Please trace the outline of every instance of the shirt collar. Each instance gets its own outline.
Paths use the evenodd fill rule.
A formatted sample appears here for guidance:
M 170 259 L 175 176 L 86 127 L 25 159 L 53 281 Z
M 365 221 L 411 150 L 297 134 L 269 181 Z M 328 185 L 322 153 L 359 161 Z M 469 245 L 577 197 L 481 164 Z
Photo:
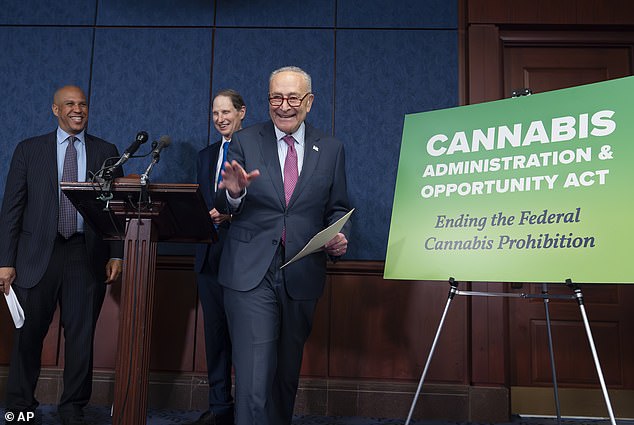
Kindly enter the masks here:
M 289 135 L 293 136 L 297 143 L 301 145 L 305 144 L 304 143 L 305 137 L 305 124 L 303 121 L 300 126 L 294 133 L 293 133 Z M 287 134 L 280 130 L 274 125 L 274 128 L 277 140 L 278 141 L 282 140 Z
M 57 143 L 60 144 L 66 141 L 67 138 L 71 136 L 71 135 L 66 132 L 59 127 L 57 129 Z M 74 135 L 80 142 L 80 143 L 84 143 L 85 141 L 85 130 L 83 130 L 78 134 Z

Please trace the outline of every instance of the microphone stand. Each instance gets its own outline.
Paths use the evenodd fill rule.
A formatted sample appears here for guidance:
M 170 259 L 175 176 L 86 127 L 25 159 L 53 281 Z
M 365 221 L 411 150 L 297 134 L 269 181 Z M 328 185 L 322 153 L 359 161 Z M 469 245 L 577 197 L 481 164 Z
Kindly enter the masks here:
M 152 160 L 148 166 L 145 171 L 140 177 L 140 184 L 141 188 L 140 197 L 140 202 L 147 203 L 149 204 L 150 200 L 149 194 L 148 192 L 149 176 L 155 164 L 160 161 L 160 153 L 156 153 L 152 155 Z
M 149 176 L 155 164 L 160 161 L 160 156 L 161 150 L 169 146 L 171 139 L 167 136 L 163 135 L 159 140 L 152 143 L 153 152 L 151 152 L 152 156 L 152 160 L 140 178 L 140 184 L 141 188 L 140 197 L 140 202 L 149 202 L 150 200 L 148 192 Z
M 140 180 L 141 185 L 143 186 L 147 185 L 147 184 L 149 180 L 149 175 L 153 169 L 154 165 L 160 161 L 160 153 L 157 152 L 152 155 L 152 160 L 146 169 L 145 172 L 141 175 Z
M 99 185 L 99 189 L 100 195 L 96 198 L 106 203 L 105 210 L 107 210 L 109 202 L 113 197 L 113 195 L 111 191 L 111 187 L 114 180 L 113 172 L 116 167 L 113 166 L 105 167 L 105 161 L 101 169 L 92 177 L 92 181 L 95 182 Z

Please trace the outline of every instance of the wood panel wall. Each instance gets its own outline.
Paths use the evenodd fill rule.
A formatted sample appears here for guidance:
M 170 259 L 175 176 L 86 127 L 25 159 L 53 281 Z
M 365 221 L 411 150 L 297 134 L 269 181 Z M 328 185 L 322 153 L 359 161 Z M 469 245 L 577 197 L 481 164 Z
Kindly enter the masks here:
M 571 25 L 596 26 L 602 25 L 606 26 L 629 25 L 634 24 L 634 8 L 630 0 L 562 0 L 558 1 L 546 0 L 468 0 L 468 24 L 478 24 L 489 23 L 498 25 L 509 24 L 552 25 L 560 26 Z
M 430 353 L 431 345 L 447 302 L 450 287 L 447 282 L 397 281 L 383 279 L 383 262 L 342 261 L 329 266 L 326 289 L 318 304 L 313 331 L 306 346 L 302 371 L 303 382 L 310 379 L 313 397 L 308 390 L 302 393 L 300 405 L 313 403 L 329 391 L 329 412 L 341 414 L 405 417 L 417 382 Z M 198 377 L 203 383 L 206 375 L 202 315 L 197 296 L 192 257 L 160 256 L 157 262 L 155 307 L 151 343 L 151 372 L 181 377 L 167 380 L 174 386 L 181 385 L 184 376 Z M 457 419 L 469 417 L 468 386 L 470 382 L 468 304 L 466 299 L 457 296 L 449 307 L 446 320 L 426 380 L 434 401 L 421 402 L 421 410 L 430 409 L 428 414 Z M 95 368 L 104 378 L 114 370 L 117 351 L 117 336 L 121 283 L 116 283 L 109 287 L 99 322 L 95 342 Z M 54 372 L 64 367 L 63 340 L 59 332 L 59 320 L 56 316 L 46 341 L 43 357 L 44 367 Z M 399 399 L 397 409 L 392 405 L 386 405 L 384 410 L 374 402 L 362 403 L 362 394 L 385 398 L 388 393 Z M 3 341 L 10 340 L 11 326 L 7 308 L 0 307 L 0 327 Z M 0 394 L 2 390 L 2 365 L 8 365 L 11 343 L 0 345 Z M 111 387 L 97 391 L 97 400 L 108 402 L 111 392 Z M 55 393 L 44 395 L 44 400 L 55 400 Z M 201 387 L 194 388 L 189 381 L 187 391 L 199 391 Z M 456 398 L 461 401 L 462 409 L 455 408 Z M 351 410 L 349 403 L 358 404 L 357 410 Z M 435 394 L 434 385 L 440 385 L 442 389 Z M 313 406 L 307 413 L 316 413 Z M 352 395 L 354 400 L 343 403 Z M 195 398 L 205 400 L 199 393 Z
M 634 74 L 634 3 L 620 0 L 513 1 L 495 0 L 468 0 L 466 8 L 466 103 L 476 103 L 508 98 L 514 89 L 529 88 L 535 93 L 627 76 Z M 517 392 L 523 400 L 517 403 L 511 390 L 512 405 L 521 407 L 522 413 L 555 414 L 551 387 L 553 380 L 550 362 L 544 302 L 513 299 L 509 301 L 473 300 L 471 314 L 472 325 L 473 383 L 502 383 L 511 388 L 522 388 Z M 627 406 L 632 404 L 634 394 L 632 385 L 634 349 L 631 336 L 634 320 L 630 308 L 634 285 L 583 285 L 582 289 L 589 321 L 608 388 L 628 401 L 615 407 L 616 414 L 626 415 Z M 565 390 L 591 390 L 593 395 L 565 396 L 562 408 L 565 414 L 607 416 L 599 391 L 599 383 L 578 305 L 569 301 L 550 302 L 554 351 L 558 383 Z M 505 292 L 540 293 L 542 285 L 516 283 L 501 286 Z M 559 282 L 550 282 L 550 291 L 561 294 L 570 294 L 570 289 L 563 286 L 563 275 Z M 548 408 L 540 410 L 545 398 L 532 398 L 542 387 L 545 391 Z M 485 291 L 492 291 L 496 285 L 480 283 L 473 286 Z M 488 316 L 503 317 L 503 323 L 492 323 Z M 505 360 L 501 363 L 497 362 L 501 355 Z
M 383 280 L 382 262 L 342 262 L 330 266 L 326 289 L 318 305 L 314 328 L 306 347 L 302 375 L 313 377 L 355 379 L 417 380 L 425 363 L 447 299 L 449 285 L 445 282 L 418 282 Z M 157 267 L 155 310 L 151 347 L 151 371 L 201 373 L 206 372 L 201 310 L 197 297 L 193 260 L 189 257 L 160 257 Z M 430 382 L 453 384 L 465 384 L 469 383 L 467 300 L 458 297 L 451 305 L 429 373 Z M 117 337 L 120 294 L 120 282 L 110 286 L 101 314 L 95 340 L 95 369 L 114 370 L 117 348 Z M 43 366 L 63 367 L 63 338 L 59 336 L 59 320 L 56 316 L 46 341 L 43 359 Z M 0 309 L 0 325 L 3 340 L 10 340 L 11 323 L 7 308 Z M 0 349 L 0 364 L 8 365 L 11 344 L 1 344 Z

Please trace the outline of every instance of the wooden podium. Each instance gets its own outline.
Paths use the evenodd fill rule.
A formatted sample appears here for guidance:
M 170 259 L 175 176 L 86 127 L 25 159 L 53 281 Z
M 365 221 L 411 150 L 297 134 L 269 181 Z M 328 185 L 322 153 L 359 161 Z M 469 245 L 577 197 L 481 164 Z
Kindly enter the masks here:
M 122 293 L 115 375 L 115 387 L 112 423 L 127 425 L 145 424 L 147 416 L 147 395 L 154 296 L 155 272 L 157 245 L 159 241 L 205 243 L 214 242 L 218 237 L 197 184 L 150 184 L 142 187 L 138 178 L 126 178 L 115 179 L 107 192 L 102 192 L 102 185 L 95 183 L 61 183 L 61 189 L 73 203 L 89 225 L 107 240 L 124 240 L 124 263 L 122 281 Z

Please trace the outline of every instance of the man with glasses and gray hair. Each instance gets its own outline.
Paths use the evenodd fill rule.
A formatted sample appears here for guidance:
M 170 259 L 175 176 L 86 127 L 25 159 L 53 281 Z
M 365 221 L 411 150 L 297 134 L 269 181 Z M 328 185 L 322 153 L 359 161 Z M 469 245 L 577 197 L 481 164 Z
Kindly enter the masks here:
M 236 132 L 231 142 L 220 188 L 226 191 L 227 207 L 225 212 L 233 214 L 232 225 L 228 232 L 220 262 L 219 283 L 225 287 L 224 298 L 232 344 L 236 383 L 236 425 L 291 425 L 304 345 L 311 331 L 315 307 L 325 285 L 327 258 L 337 259 L 347 252 L 350 222 L 318 252 L 306 256 L 281 269 L 282 265 L 298 253 L 314 235 L 346 214 L 350 209 L 347 190 L 343 144 L 339 140 L 316 129 L 305 121 L 315 98 L 312 92 L 310 76 L 299 67 L 284 67 L 272 72 L 269 81 L 269 112 L 271 120 Z

